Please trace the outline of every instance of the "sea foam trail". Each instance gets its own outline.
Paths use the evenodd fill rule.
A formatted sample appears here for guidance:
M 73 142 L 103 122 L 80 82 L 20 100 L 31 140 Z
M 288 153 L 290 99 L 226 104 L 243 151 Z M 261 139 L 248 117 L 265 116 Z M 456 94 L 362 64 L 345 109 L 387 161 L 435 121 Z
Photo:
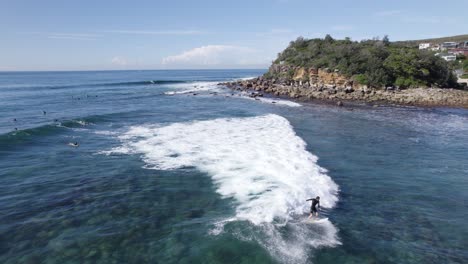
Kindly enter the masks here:
M 217 187 L 217 192 L 224 198 L 234 198 L 236 202 L 236 214 L 224 222 L 249 221 L 253 234 L 261 230 L 261 234 L 253 236 L 259 243 L 284 262 L 300 263 L 307 258 L 308 247 L 331 246 L 339 244 L 336 228 L 327 220 L 320 224 L 312 225 L 292 220 L 308 211 L 310 205 L 305 200 L 313 196 L 320 195 L 322 207 L 329 208 L 333 207 L 337 201 L 338 187 L 322 168 L 317 165 L 317 157 L 306 150 L 306 143 L 296 135 L 292 127 L 286 119 L 277 115 L 271 114 L 263 116 L 244 118 L 229 118 L 173 124 L 161 127 L 157 125 L 134 126 L 119 137 L 123 144 L 106 153 L 141 153 L 147 168 L 170 170 L 188 166 L 192 166 L 210 175 Z M 280 222 L 287 224 L 292 233 L 286 238 L 282 236 Z M 215 234 L 222 232 L 222 226 L 217 226 Z
M 240 94 L 242 95 L 241 98 L 251 100 L 256 100 L 263 103 L 268 103 L 272 104 L 283 105 L 291 107 L 301 107 L 302 105 L 298 103 L 292 101 L 276 98 L 259 97 L 255 98 L 250 97 L 245 93 Z
M 190 83 L 176 83 L 168 85 L 169 88 L 174 90 L 164 92 L 165 95 L 176 95 L 198 93 L 205 93 L 209 92 L 218 93 L 224 92 L 218 85 L 218 82 L 192 82 Z M 301 104 L 292 101 L 276 98 L 252 98 L 247 95 L 249 94 L 244 92 L 239 94 L 239 98 L 251 100 L 256 100 L 263 103 L 267 103 L 292 107 L 300 107 Z M 225 95 L 232 92 L 229 90 L 224 90 Z M 253 77 L 240 78 L 246 80 L 254 78 Z
M 235 79 L 233 80 L 243 80 L 241 81 L 251 80 L 256 78 L 256 76 L 248 76 L 250 77 L 246 77 Z
M 218 82 L 194 82 L 190 83 L 186 83 L 172 84 L 167 86 L 171 88 L 176 90 L 164 92 L 164 94 L 168 95 L 185 94 L 190 93 L 194 93 L 210 91 L 219 91 L 219 87 L 217 85 Z

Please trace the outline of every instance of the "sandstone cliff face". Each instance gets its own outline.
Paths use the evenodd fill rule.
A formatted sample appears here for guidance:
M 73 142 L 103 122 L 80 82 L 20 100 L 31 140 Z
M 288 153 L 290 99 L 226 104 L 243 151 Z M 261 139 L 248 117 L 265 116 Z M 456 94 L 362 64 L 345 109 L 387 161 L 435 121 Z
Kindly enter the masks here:
M 341 74 L 336 70 L 308 68 L 274 64 L 270 68 L 268 74 L 272 82 L 285 85 L 298 85 L 319 88 L 361 88 L 362 86 L 352 80 L 352 79 Z

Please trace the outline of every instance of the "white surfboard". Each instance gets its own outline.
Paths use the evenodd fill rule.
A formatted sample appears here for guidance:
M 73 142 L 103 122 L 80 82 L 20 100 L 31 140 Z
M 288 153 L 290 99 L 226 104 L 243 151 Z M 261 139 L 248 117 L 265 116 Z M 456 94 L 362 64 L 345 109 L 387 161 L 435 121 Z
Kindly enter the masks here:
M 302 222 L 307 223 L 319 223 L 327 221 L 328 219 L 327 217 L 321 218 L 323 217 L 315 217 L 311 218 L 307 218 Z

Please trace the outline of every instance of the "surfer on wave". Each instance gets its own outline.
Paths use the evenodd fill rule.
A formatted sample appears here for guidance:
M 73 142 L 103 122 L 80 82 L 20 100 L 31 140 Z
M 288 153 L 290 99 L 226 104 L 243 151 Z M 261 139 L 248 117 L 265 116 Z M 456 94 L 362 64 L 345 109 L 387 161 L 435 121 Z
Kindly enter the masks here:
M 316 207 L 317 205 L 319 209 L 320 207 L 320 198 L 318 195 L 316 198 L 312 198 L 305 201 L 312 201 L 312 205 L 311 206 L 309 218 L 312 218 L 315 212 L 315 216 L 318 216 L 318 211 Z

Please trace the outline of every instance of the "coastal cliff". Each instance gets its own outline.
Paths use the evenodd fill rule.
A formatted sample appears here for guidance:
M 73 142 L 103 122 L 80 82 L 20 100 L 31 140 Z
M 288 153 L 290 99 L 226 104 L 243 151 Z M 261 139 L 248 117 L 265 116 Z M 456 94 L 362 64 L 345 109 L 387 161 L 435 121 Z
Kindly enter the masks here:
M 264 93 L 293 98 L 299 100 L 318 100 L 330 102 L 335 102 L 341 106 L 346 101 L 356 101 L 374 103 L 384 103 L 404 105 L 461 107 L 468 108 L 468 91 L 453 88 L 458 88 L 450 64 L 432 54 L 397 44 L 392 44 L 386 40 L 381 41 L 377 40 L 362 42 L 352 42 L 348 40 L 333 40 L 328 35 L 326 39 L 305 40 L 301 38 L 291 43 L 287 49 L 280 53 L 267 72 L 263 76 L 249 80 L 230 82 L 221 84 L 236 90 L 248 90 L 252 92 L 251 97 L 260 96 Z

